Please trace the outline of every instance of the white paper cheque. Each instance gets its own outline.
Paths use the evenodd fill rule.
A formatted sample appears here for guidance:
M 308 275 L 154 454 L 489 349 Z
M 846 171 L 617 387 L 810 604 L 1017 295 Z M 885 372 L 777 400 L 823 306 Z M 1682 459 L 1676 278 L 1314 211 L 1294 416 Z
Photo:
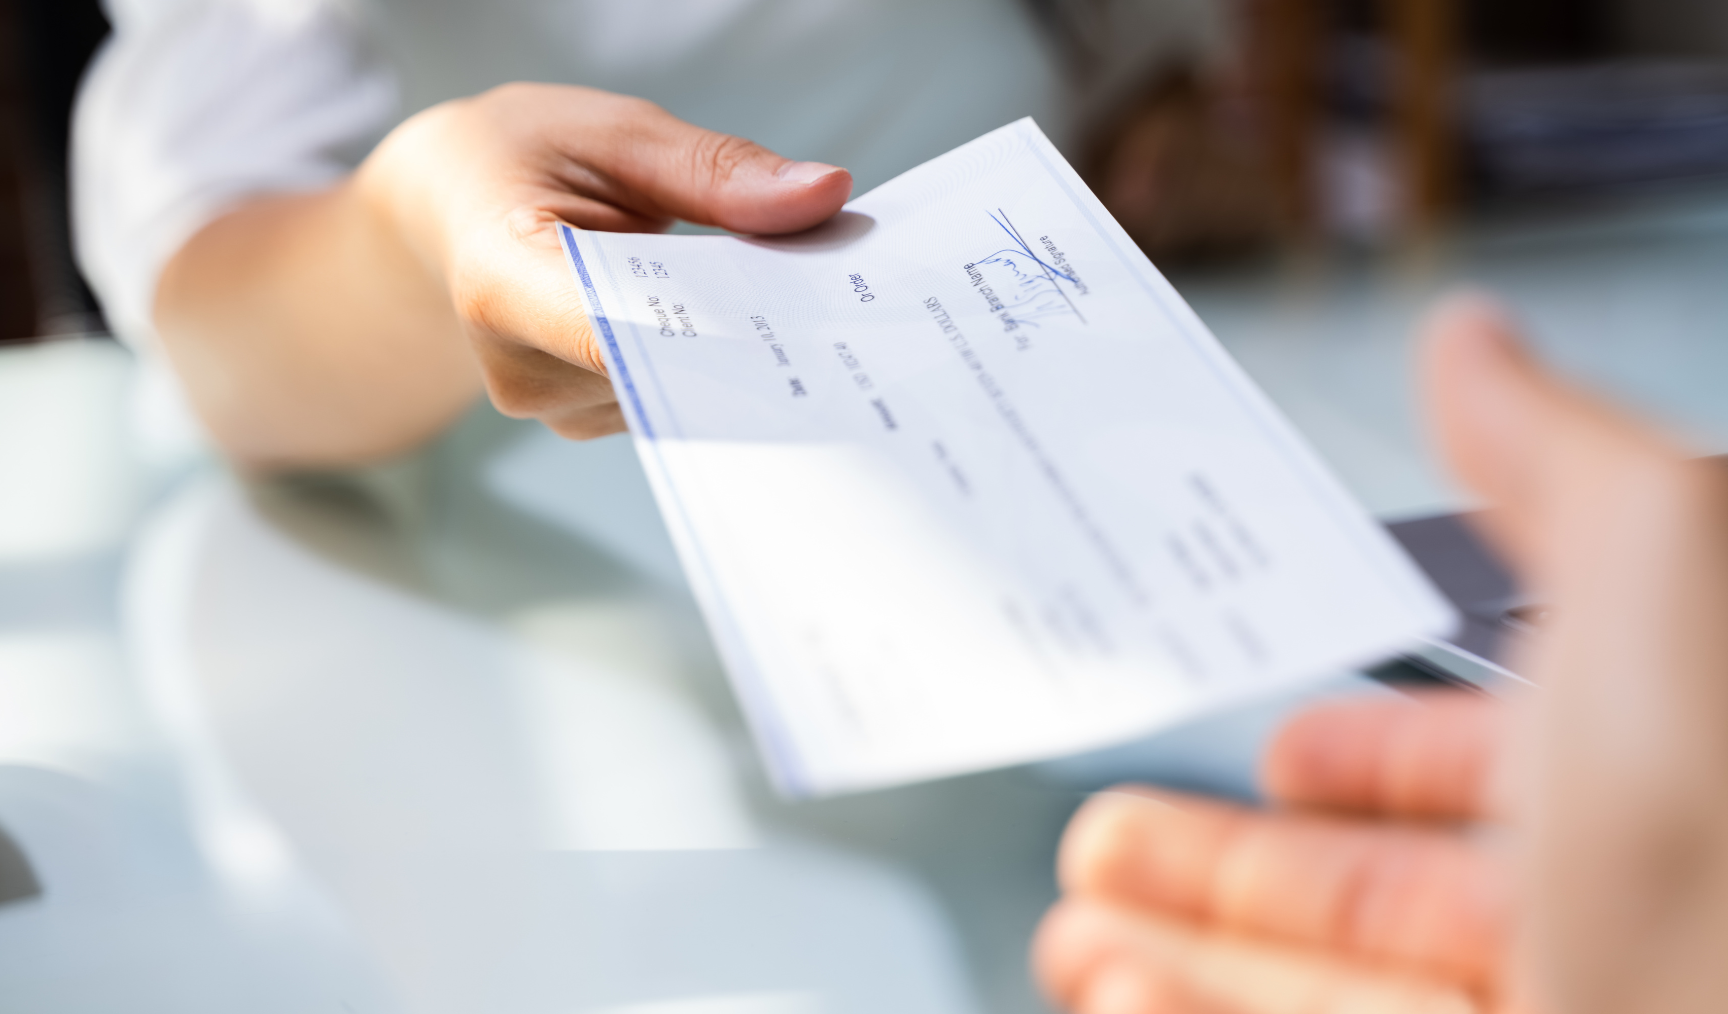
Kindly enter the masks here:
M 1451 609 L 1250 381 L 1028 118 L 993 132 L 882 185 L 813 232 L 771 239 L 560 231 L 644 467 L 778 787 L 795 797 L 861 789 L 1070 753 L 1134 737 L 1230 699 L 1375 659 L 1451 625 Z

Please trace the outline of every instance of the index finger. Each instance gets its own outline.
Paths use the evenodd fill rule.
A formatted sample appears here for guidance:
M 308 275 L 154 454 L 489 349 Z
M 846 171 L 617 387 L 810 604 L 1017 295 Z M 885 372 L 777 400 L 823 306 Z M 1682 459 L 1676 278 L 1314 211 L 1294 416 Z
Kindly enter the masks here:
M 1298 714 L 1279 731 L 1262 761 L 1262 783 L 1269 797 L 1281 803 L 1422 819 L 1467 820 L 1486 816 L 1490 782 L 1501 751 L 1505 707 L 1492 699 L 1459 691 L 1443 691 L 1396 699 L 1380 698 L 1323 703 Z

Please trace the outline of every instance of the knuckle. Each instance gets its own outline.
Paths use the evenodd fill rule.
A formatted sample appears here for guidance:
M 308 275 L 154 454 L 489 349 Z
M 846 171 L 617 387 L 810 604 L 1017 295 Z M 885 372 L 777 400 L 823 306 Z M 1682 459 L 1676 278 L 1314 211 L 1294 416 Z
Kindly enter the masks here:
M 626 427 L 620 406 L 613 400 L 602 404 L 581 406 L 575 410 L 546 420 L 546 425 L 561 437 L 572 440 L 589 440 L 624 431 Z
M 467 329 L 495 336 L 500 330 L 502 308 L 496 294 L 490 287 L 482 285 L 457 287 L 452 293 L 452 307 L 458 319 Z
M 488 398 L 499 412 L 511 418 L 523 419 L 536 417 L 543 408 L 543 398 L 540 392 L 528 385 L 524 385 L 514 378 L 500 375 L 495 371 L 487 371 L 486 384 Z
M 1345 946 L 1371 953 L 1384 950 L 1389 936 L 1397 926 L 1388 924 L 1387 916 L 1405 910 L 1401 903 L 1412 897 L 1404 889 L 1410 885 L 1402 879 L 1409 872 L 1406 865 L 1379 854 L 1370 854 L 1357 857 L 1344 868 L 1332 899 L 1326 937 Z
M 627 121 L 638 121 L 667 114 L 661 106 L 651 100 L 642 97 L 609 93 L 604 93 L 611 104 L 615 115 Z
M 579 307 L 566 312 L 562 318 L 560 331 L 569 336 L 570 350 L 568 361 L 603 378 L 607 373 L 599 342 L 587 313 Z
M 731 135 L 710 133 L 701 137 L 692 148 L 691 157 L 693 178 L 711 185 L 723 184 L 731 180 L 742 167 L 754 160 L 759 150 L 753 142 Z
M 550 376 L 535 367 L 533 362 L 524 362 L 522 357 L 507 352 L 493 357 L 483 368 L 487 395 L 496 409 L 506 416 L 523 419 L 531 418 L 542 419 L 558 413 L 567 407 L 569 395 L 555 376 Z
M 511 104 L 533 100 L 544 97 L 548 89 L 547 85 L 529 82 L 515 81 L 495 86 L 480 94 L 479 98 L 489 104 Z
M 631 144 L 639 144 L 655 136 L 657 123 L 671 117 L 662 107 L 650 100 L 634 96 L 603 92 L 595 92 L 586 97 L 589 112 L 597 126 Z

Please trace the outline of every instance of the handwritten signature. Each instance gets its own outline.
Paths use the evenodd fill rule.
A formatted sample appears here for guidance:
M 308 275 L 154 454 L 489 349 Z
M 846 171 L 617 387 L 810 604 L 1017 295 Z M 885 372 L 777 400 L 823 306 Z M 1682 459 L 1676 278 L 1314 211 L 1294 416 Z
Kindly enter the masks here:
M 1077 284 L 1072 276 L 1038 257 L 1013 226 L 1006 213 L 999 209 L 989 215 L 1014 244 L 1001 248 L 967 265 L 966 269 L 972 280 L 1010 330 L 1020 325 L 1039 327 L 1041 321 L 1055 317 L 1075 317 L 1085 321 L 1061 283 Z

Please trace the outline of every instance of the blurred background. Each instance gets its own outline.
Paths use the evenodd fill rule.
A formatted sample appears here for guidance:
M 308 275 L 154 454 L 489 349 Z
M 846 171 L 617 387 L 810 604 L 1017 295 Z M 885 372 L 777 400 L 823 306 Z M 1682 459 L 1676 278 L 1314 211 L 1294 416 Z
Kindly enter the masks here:
M 1602 200 L 1715 178 L 1728 169 L 1725 120 L 1728 17 L 1717 5 L 1689 0 L 1559 2 L 1555 0 L 1244 0 L 1232 9 L 1234 31 L 1226 53 L 1185 66 L 1164 67 L 1128 107 L 1098 116 L 1098 136 L 1083 154 L 1094 182 L 1161 265 L 1231 255 L 1269 246 L 1380 248 L 1523 208 Z
M 0 343 L 63 335 L 102 333 L 104 329 L 99 308 L 73 262 L 70 240 L 67 178 L 70 117 L 79 77 L 109 28 L 96 0 L 7 0 L 0 8 Z
M 1458 227 L 1534 210 L 1586 213 L 1608 203 L 1709 185 L 1728 172 L 1728 13 L 1706 0 L 1232 0 L 1227 51 L 1156 68 L 1143 87 L 1090 116 L 1091 130 L 1071 155 L 1160 266 L 1180 268 L 1289 252 L 1384 251 Z M 103 331 L 101 312 L 73 262 L 67 228 L 68 121 L 79 77 L 109 28 L 96 0 L 5 0 L 0 15 L 0 343 Z M 1093 21 L 1087 0 L 1031 0 L 1061 44 L 1083 51 Z
M 1090 757 L 796 807 L 766 792 L 628 443 L 569 444 L 479 410 L 424 456 L 357 474 L 265 483 L 230 474 L 189 429 L 164 424 L 131 353 L 111 339 L 72 258 L 66 222 L 68 116 L 79 76 L 108 27 L 91 0 L 0 0 L 0 1009 L 74 1011 L 605 1011 L 611 1014 L 811 1014 L 844 1010 L 1042 1012 L 1024 971 L 1024 943 L 1054 892 L 1050 863 L 1063 820 L 1091 788 L 1136 776 L 1248 797 L 1254 755 L 1287 701 Z M 1226 12 L 1221 45 L 1153 68 L 1091 109 L 1068 144 L 1070 158 L 1218 336 L 1375 514 L 1393 520 L 1468 507 L 1434 463 L 1410 377 L 1411 335 L 1425 305 L 1459 284 L 1493 289 L 1561 367 L 1678 428 L 1703 452 L 1728 449 L 1728 5 L 1683 0 L 1147 0 Z M 1002 0 L 1029 4 L 1080 80 L 1109 29 L 1095 0 Z M 1346 673 L 1324 691 L 1367 685 Z
M 1411 339 L 1421 311 L 1438 296 L 1460 286 L 1488 288 L 1522 318 L 1539 348 L 1574 375 L 1659 417 L 1709 452 L 1728 448 L 1728 411 L 1717 396 L 1728 366 L 1719 278 L 1728 254 L 1728 7 L 1699 0 L 1246 0 L 1230 7 L 1231 39 L 1220 51 L 1158 72 L 1120 105 L 1105 110 L 1075 156 L 1094 188 L 1214 331 L 1375 511 L 1394 518 L 1430 513 L 1462 503 L 1430 455 L 1410 378 Z

